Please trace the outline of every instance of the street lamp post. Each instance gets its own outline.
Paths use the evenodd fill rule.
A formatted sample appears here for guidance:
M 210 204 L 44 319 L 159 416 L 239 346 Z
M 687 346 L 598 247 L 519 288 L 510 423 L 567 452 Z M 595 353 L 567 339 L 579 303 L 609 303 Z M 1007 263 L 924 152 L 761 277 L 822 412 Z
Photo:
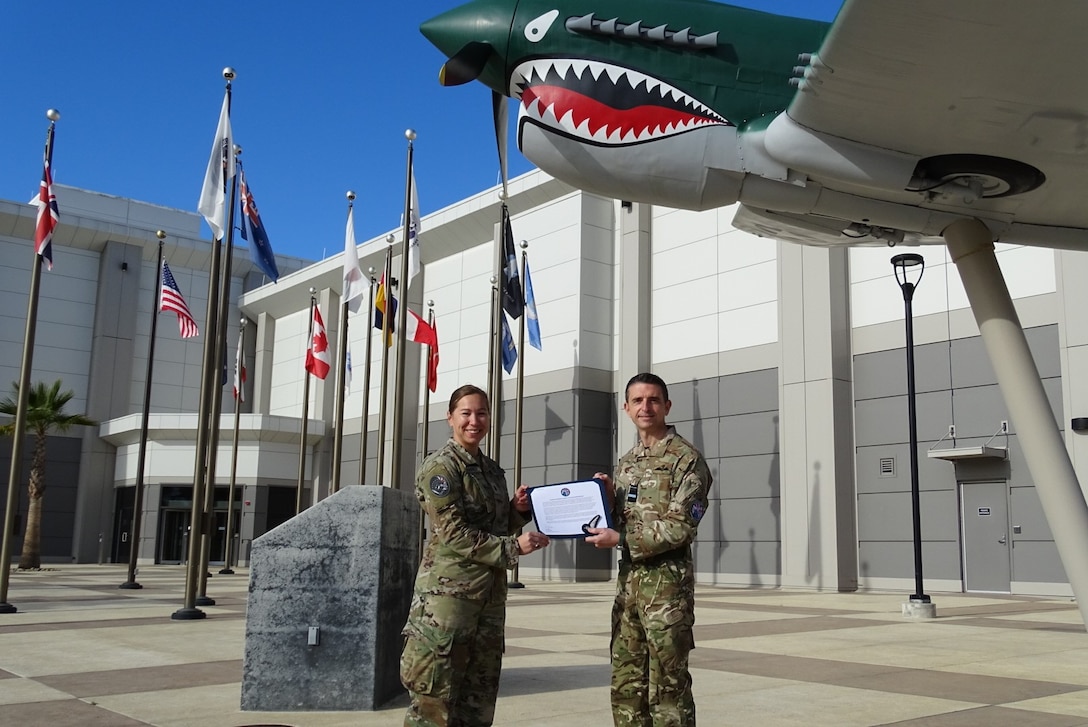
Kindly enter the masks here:
M 910 598 L 910 606 L 932 603 L 930 597 L 924 593 L 921 542 L 919 478 L 914 352 L 912 298 L 924 272 L 925 262 L 923 256 L 912 253 L 894 255 L 891 259 L 897 282 L 902 291 L 905 305 L 906 363 L 910 459 L 911 490 L 912 498 L 915 592 Z

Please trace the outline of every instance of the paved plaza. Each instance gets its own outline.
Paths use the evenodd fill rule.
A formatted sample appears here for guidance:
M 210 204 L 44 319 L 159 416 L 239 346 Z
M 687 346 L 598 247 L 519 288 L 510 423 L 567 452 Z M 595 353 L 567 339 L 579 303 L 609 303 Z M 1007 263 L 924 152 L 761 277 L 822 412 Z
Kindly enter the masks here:
M 904 619 L 900 612 L 904 593 L 843 594 L 777 590 L 699 587 L 693 672 L 700 725 L 844 726 L 888 725 L 1061 727 L 1088 726 L 1088 633 L 1072 600 L 966 594 L 933 594 L 939 618 L 921 623 Z M 102 727 L 234 727 L 264 725 L 312 727 L 401 725 L 406 699 L 402 697 L 377 712 L 276 713 L 239 711 L 248 573 L 213 576 L 207 590 L 217 605 L 204 608 L 205 621 L 173 621 L 169 616 L 183 604 L 184 570 L 181 566 L 142 567 L 138 576 L 143 590 L 118 590 L 127 570 L 121 565 L 62 565 L 46 571 L 12 574 L 8 599 L 19 612 L 0 616 L 0 726 Z M 495 725 L 570 727 L 612 724 L 608 704 L 608 625 L 613 583 L 526 582 L 526 589 L 511 590 L 504 669 Z

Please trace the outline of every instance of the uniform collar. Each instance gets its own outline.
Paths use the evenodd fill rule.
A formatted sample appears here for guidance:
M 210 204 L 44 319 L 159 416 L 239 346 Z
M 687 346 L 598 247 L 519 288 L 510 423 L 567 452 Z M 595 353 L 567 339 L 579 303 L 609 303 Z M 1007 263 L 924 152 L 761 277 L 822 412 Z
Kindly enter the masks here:
M 457 458 L 464 462 L 467 465 L 477 465 L 481 464 L 482 459 L 479 459 L 471 454 L 468 450 L 458 443 L 452 436 L 448 441 L 447 445 Z
M 666 429 L 666 434 L 660 441 L 650 446 L 646 446 L 639 440 L 635 447 L 635 453 L 639 456 L 654 456 L 662 454 L 671 440 L 676 435 L 675 426 L 668 425 Z

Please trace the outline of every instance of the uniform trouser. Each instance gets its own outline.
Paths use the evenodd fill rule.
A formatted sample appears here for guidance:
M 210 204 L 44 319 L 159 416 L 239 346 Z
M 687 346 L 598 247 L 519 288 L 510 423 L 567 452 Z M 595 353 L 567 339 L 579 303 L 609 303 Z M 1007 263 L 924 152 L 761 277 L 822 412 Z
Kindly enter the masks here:
M 621 562 L 618 578 L 618 591 L 612 614 L 611 660 L 612 664 L 611 700 L 614 722 L 617 727 L 693 727 L 696 723 L 689 668 L 689 654 L 694 645 L 692 636 L 694 579 L 690 563 L 677 560 L 645 567 Z
M 467 727 L 487 727 L 493 723 L 504 644 L 505 603 L 500 600 L 481 601 L 441 596 L 426 595 L 415 600 L 405 630 L 406 640 L 401 659 L 401 681 L 410 692 L 411 703 L 404 721 L 404 726 Z

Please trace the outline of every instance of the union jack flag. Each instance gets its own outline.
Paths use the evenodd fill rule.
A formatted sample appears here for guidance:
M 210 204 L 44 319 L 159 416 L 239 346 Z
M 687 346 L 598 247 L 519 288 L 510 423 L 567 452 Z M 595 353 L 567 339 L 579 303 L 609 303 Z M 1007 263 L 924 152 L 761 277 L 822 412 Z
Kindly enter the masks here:
M 164 259 L 162 273 L 162 286 L 160 298 L 160 311 L 172 311 L 178 316 L 179 332 L 182 338 L 196 337 L 199 333 L 198 327 L 168 265 Z
M 51 157 L 54 128 L 51 124 L 49 131 L 46 153 L 44 157 L 43 174 L 36 203 L 38 207 L 35 236 L 35 252 L 46 261 L 48 269 L 52 270 L 52 257 L 51 242 L 53 234 L 59 220 L 59 210 L 52 186 Z

